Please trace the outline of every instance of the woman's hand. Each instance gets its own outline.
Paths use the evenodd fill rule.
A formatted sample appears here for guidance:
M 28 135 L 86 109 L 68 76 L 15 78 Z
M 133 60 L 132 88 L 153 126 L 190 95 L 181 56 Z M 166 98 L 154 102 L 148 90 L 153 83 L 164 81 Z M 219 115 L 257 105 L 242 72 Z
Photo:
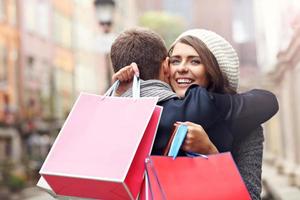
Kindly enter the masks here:
M 132 63 L 129 65 L 124 67 L 117 72 L 112 76 L 112 81 L 115 82 L 116 80 L 120 80 L 122 82 L 128 82 L 132 81 L 132 80 L 134 76 L 135 75 L 139 77 L 139 71 L 138 67 L 136 63 Z
M 137 66 L 136 63 L 132 63 L 128 66 L 124 67 L 121 69 L 116 73 L 112 76 L 112 82 L 114 82 L 118 80 L 120 81 L 120 84 L 116 92 L 117 97 L 118 96 L 122 95 L 125 91 L 127 91 L 131 84 L 132 80 L 135 74 L 138 78 L 139 76 L 139 71 Z
M 188 131 L 184 142 L 182 146 L 183 151 L 191 152 L 208 155 L 209 154 L 214 154 L 219 153 L 217 149 L 213 143 L 210 140 L 207 134 L 201 125 L 196 124 L 191 122 L 181 122 L 174 124 L 176 125 L 183 124 L 187 125 L 188 129 Z

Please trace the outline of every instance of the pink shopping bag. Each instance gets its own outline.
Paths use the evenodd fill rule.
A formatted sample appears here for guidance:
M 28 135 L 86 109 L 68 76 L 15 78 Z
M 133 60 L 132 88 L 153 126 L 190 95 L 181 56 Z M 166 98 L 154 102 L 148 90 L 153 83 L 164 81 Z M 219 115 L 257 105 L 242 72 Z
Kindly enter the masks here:
M 82 93 L 77 100 L 71 111 L 45 161 L 40 171 L 42 176 L 57 195 L 81 197 L 84 198 L 107 199 L 136 199 L 139 192 L 143 180 L 145 167 L 144 160 L 150 153 L 162 110 L 162 108 L 156 105 L 158 98 L 132 98 L 108 97 Z

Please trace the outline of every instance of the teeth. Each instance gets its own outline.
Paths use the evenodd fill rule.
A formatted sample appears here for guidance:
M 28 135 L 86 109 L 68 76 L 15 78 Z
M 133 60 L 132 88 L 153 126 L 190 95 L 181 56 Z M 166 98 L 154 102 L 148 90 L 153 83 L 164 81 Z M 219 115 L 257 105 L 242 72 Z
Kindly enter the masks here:
M 177 79 L 177 83 L 182 84 L 188 84 L 192 82 L 192 80 L 188 79 Z

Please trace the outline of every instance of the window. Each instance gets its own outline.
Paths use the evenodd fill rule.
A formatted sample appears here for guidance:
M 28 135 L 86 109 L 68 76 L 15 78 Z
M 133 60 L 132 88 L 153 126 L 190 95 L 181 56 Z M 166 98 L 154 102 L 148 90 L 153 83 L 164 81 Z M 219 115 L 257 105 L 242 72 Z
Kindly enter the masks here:
M 57 93 L 55 94 L 57 97 L 55 101 L 55 112 L 56 116 L 60 119 L 65 119 L 65 115 L 69 112 L 73 102 L 73 74 L 70 72 L 65 70 L 60 67 L 55 67 L 55 85 L 56 91 Z
M 4 0 L 0 0 L 0 21 L 4 21 L 6 18 L 6 1 Z
M 12 142 L 11 138 L 7 137 L 3 137 L 1 138 L 0 136 L 0 159 L 1 163 L 5 161 L 9 158 L 10 158 L 12 151 Z
M 63 15 L 59 12 L 58 11 L 54 11 L 54 41 L 57 42 L 57 43 L 69 48 L 71 47 L 71 36 L 72 32 L 71 21 L 68 17 Z
M 72 94 L 73 82 L 73 74 L 70 72 L 63 69 L 59 67 L 58 67 L 56 71 L 56 81 L 58 88 L 59 91 Z
M 47 1 L 38 1 L 36 5 L 37 16 L 39 16 L 36 20 L 37 30 L 41 35 L 47 38 L 48 38 L 49 34 L 49 2 Z
M 36 6 L 32 0 L 27 0 L 24 6 L 25 6 L 25 21 L 24 19 L 25 28 L 30 31 L 34 31 L 36 24 L 36 15 L 35 10 L 36 12 Z
M 39 67 L 41 68 L 39 74 L 40 82 L 41 86 L 40 87 L 40 97 L 43 109 L 42 110 L 42 114 L 43 118 L 47 118 L 51 117 L 51 88 L 53 87 L 51 81 L 51 68 L 48 62 L 47 61 L 43 61 L 41 66 Z
M 36 83 L 36 74 L 35 59 L 33 57 L 29 56 L 30 57 L 27 57 L 25 69 L 24 71 L 25 81 L 27 85 L 27 86 L 31 87 L 32 85 L 32 84 Z
M 0 43 L 0 87 L 3 87 L 1 86 L 6 85 L 7 81 L 7 57 L 8 53 L 7 50 L 8 50 L 4 45 Z
M 17 5 L 16 0 L 11 0 L 9 4 L 8 5 L 8 19 L 10 24 L 14 26 L 17 24 Z

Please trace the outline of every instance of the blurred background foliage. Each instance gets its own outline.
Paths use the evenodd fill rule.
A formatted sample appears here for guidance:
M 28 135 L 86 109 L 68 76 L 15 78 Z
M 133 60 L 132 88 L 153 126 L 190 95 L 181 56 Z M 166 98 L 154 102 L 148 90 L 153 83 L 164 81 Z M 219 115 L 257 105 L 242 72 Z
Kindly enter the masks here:
M 183 18 L 179 16 L 170 14 L 166 12 L 150 11 L 148 11 L 140 17 L 139 21 L 139 25 L 145 27 L 149 28 L 160 34 L 162 36 L 166 43 L 167 47 L 169 47 L 176 38 L 181 33 L 185 30 L 185 22 Z

